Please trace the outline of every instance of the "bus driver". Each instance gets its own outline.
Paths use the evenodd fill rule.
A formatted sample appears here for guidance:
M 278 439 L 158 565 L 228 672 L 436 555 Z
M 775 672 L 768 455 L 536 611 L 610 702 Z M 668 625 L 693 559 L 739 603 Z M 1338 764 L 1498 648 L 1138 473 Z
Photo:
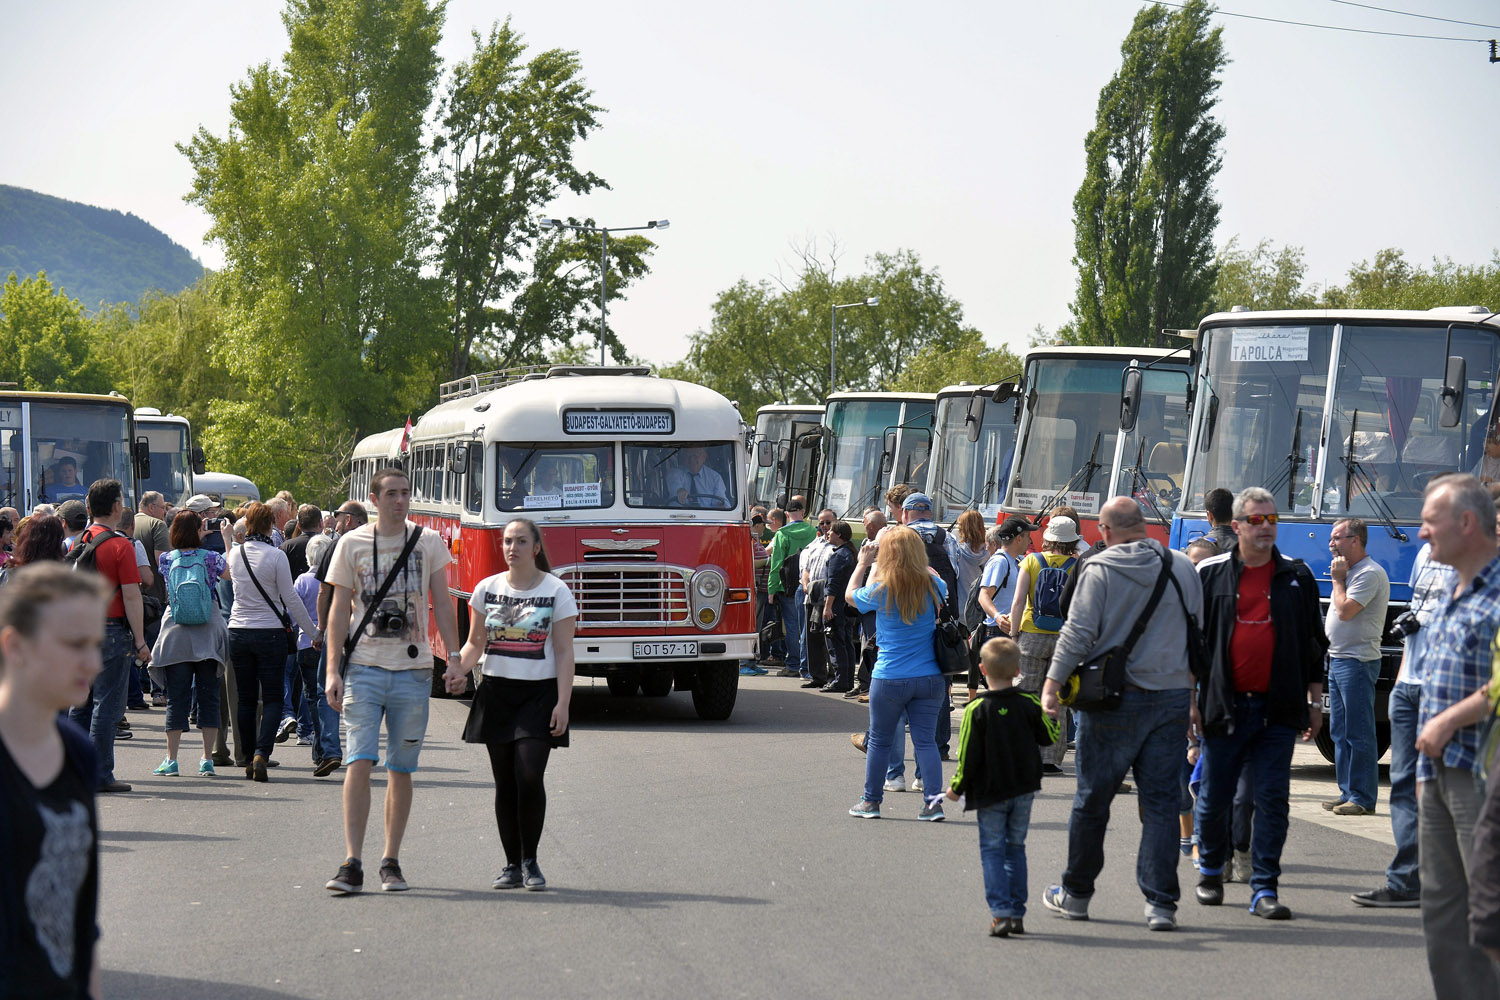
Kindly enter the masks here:
M 682 506 L 729 508 L 730 503 L 724 481 L 718 472 L 706 465 L 706 448 L 702 446 L 692 446 L 681 449 L 680 464 L 669 469 L 667 477 L 668 492 L 675 491 L 675 504 Z

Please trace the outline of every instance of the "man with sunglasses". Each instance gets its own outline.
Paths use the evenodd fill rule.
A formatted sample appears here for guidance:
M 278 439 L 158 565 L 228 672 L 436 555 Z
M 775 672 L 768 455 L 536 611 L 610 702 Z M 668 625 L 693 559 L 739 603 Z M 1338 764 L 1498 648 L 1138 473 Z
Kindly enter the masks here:
M 1237 546 L 1198 565 L 1204 593 L 1204 632 L 1209 664 L 1197 693 L 1203 728 L 1203 779 L 1194 817 L 1200 834 L 1200 880 L 1195 894 L 1202 905 L 1220 905 L 1224 900 L 1223 873 L 1231 851 L 1230 810 L 1242 765 L 1247 764 L 1253 777 L 1255 809 L 1251 843 L 1251 913 L 1264 919 L 1288 920 L 1292 911 L 1278 900 L 1280 857 L 1288 831 L 1290 768 L 1297 733 L 1311 741 L 1321 724 L 1322 662 L 1327 645 L 1316 579 L 1304 563 L 1284 557 L 1276 547 L 1278 514 L 1275 499 L 1266 489 L 1251 486 L 1234 498 L 1232 523 L 1237 533 Z

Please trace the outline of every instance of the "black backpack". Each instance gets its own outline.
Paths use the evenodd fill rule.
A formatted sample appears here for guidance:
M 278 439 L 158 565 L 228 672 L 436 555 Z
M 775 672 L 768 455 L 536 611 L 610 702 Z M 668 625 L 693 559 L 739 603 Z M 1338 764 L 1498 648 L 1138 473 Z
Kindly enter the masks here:
M 76 542 L 63 558 L 72 569 L 98 572 L 96 562 L 96 553 L 98 548 L 113 538 L 125 536 L 119 532 L 107 528 L 88 541 L 86 545 L 80 545 Z
M 947 591 L 944 606 L 950 614 L 957 615 L 958 601 L 957 591 L 958 585 L 957 575 L 946 550 L 947 533 L 942 527 L 934 525 L 935 532 L 930 540 L 921 532 L 917 532 L 923 539 L 929 566 L 935 570 L 944 583 Z

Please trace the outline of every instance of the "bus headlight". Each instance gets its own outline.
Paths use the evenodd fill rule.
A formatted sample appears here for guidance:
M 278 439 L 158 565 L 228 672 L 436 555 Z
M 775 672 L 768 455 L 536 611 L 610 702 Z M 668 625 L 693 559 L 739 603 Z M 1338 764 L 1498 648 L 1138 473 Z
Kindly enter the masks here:
M 691 600 L 694 623 L 701 629 L 707 630 L 717 624 L 721 617 L 723 600 L 726 586 L 726 579 L 722 571 L 715 567 L 705 567 L 694 573 L 691 586 Z
M 694 580 L 694 588 L 698 595 L 705 600 L 717 600 L 724 591 L 724 578 L 715 572 L 708 571 L 696 573 Z

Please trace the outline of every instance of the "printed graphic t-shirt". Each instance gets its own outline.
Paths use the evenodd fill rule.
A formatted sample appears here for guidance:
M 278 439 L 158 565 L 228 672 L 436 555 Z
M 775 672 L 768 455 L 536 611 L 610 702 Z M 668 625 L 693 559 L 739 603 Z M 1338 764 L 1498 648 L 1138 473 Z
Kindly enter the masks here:
M 436 532 L 424 529 L 403 570 L 398 575 L 382 602 L 386 611 L 405 614 L 405 628 L 383 630 L 377 625 L 378 611 L 360 636 L 350 662 L 393 670 L 432 670 L 432 654 L 429 644 L 429 581 L 432 575 L 452 561 L 444 541 Z M 404 532 L 376 537 L 374 521 L 340 537 L 327 578 L 328 583 L 354 590 L 350 628 L 358 627 L 368 606 L 398 558 L 416 524 L 407 521 Z M 446 588 L 440 586 L 439 599 L 447 599 Z M 374 565 L 375 550 L 378 546 L 379 566 Z M 330 650 L 330 659 L 339 654 Z
M 568 587 L 556 576 L 544 573 L 536 586 L 528 590 L 517 590 L 508 583 L 508 573 L 503 572 L 484 579 L 477 585 L 469 602 L 474 614 L 483 616 L 486 638 L 485 657 L 481 667 L 483 675 L 521 680 L 543 680 L 557 678 L 557 666 L 552 633 L 554 622 L 577 616 L 576 602 Z

